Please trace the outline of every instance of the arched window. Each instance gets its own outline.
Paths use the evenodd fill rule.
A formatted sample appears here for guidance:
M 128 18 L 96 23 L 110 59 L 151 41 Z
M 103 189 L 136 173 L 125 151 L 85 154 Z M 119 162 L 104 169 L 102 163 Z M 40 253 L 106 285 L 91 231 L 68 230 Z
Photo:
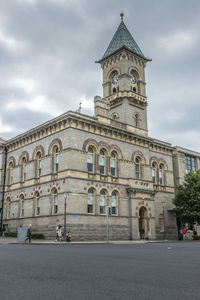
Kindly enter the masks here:
M 100 195 L 100 214 L 105 214 L 105 210 L 106 204 L 107 200 L 106 202 L 106 192 L 103 190 L 101 190 Z
M 57 145 L 56 144 L 53 148 L 53 152 L 52 150 L 53 156 L 53 172 L 56 173 L 58 172 L 59 168 L 59 150 Z
M 10 162 L 8 166 L 8 185 L 12 185 L 13 181 L 13 162 Z
M 40 215 L 40 195 L 38 191 L 35 193 L 35 202 L 36 206 L 35 204 L 36 209 L 35 213 L 36 215 Z
M 134 119 L 134 125 L 135 127 L 139 127 L 139 115 L 137 114 L 135 114 Z
M 7 218 L 9 219 L 11 216 L 11 200 L 9 196 L 7 199 Z
M 94 172 L 94 151 L 92 147 L 90 147 L 88 148 L 87 161 L 87 168 L 88 172 Z
M 131 70 L 130 77 L 131 84 L 136 84 L 137 82 L 136 75 L 133 70 L 132 72 Z
M 58 213 L 58 198 L 57 191 L 56 188 L 53 192 L 53 213 L 56 214 Z
M 87 209 L 88 213 L 94 213 L 94 189 L 90 188 L 88 191 L 88 204 Z
M 154 184 L 157 184 L 157 171 L 158 167 L 157 169 L 157 164 L 158 163 L 154 162 L 152 164 L 152 180 Z
M 136 179 L 140 179 L 141 177 L 141 158 L 140 157 L 136 157 L 135 160 L 135 175 Z
M 111 153 L 110 164 L 110 171 L 112 176 L 116 176 L 117 174 L 116 175 L 117 171 L 116 173 L 117 161 L 117 156 L 115 152 L 113 152 Z
M 116 215 L 117 213 L 117 197 L 118 199 L 117 194 L 114 190 L 112 193 L 111 206 L 111 213 L 112 215 Z
M 164 165 L 162 164 L 160 164 L 159 169 L 159 184 L 162 185 L 164 184 Z
M 41 152 L 38 152 L 36 155 L 36 176 L 38 179 L 41 175 L 41 161 L 42 157 Z
M 20 211 L 20 215 L 23 219 L 25 211 L 24 208 L 24 195 L 21 195 L 20 198 L 20 209 L 21 207 Z
M 26 179 L 26 162 L 27 164 L 26 159 L 25 157 L 22 158 L 21 169 L 21 178 L 23 183 Z
M 100 174 L 105 174 L 105 169 L 106 165 L 105 161 L 106 159 L 105 150 L 101 149 L 100 151 L 99 160 L 99 168 Z

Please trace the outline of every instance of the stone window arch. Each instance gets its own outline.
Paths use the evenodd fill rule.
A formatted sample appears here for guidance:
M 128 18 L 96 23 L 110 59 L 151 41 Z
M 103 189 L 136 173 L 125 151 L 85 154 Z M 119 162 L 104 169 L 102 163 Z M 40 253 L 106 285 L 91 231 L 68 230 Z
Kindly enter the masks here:
M 118 156 L 117 152 L 116 151 L 112 151 L 111 153 L 110 160 L 110 170 L 111 176 L 117 177 L 116 176 L 118 175 L 117 172 Z
M 54 190 L 53 188 L 51 192 L 52 200 L 52 214 L 57 214 L 58 212 L 58 193 L 56 188 L 54 188 Z
M 24 151 L 20 156 L 19 161 L 19 165 L 21 165 L 21 182 L 24 182 L 26 180 L 27 174 L 27 164 L 29 161 L 29 156 L 27 151 Z
M 135 161 L 135 178 L 137 179 L 141 179 L 142 175 L 142 168 L 141 164 L 142 166 L 142 161 L 140 156 L 136 156 Z
M 114 112 L 113 114 L 112 112 L 111 119 L 115 120 L 119 119 L 119 116 L 117 112 Z
M 10 161 L 8 164 L 7 170 L 8 174 L 7 172 L 8 176 L 7 183 L 8 185 L 12 185 L 13 181 L 13 171 L 14 165 L 13 161 Z
M 138 127 L 137 128 L 141 127 L 141 119 L 142 121 L 140 114 L 137 112 L 136 111 L 133 115 L 133 119 L 134 127 Z
M 39 150 L 36 154 L 35 165 L 35 170 L 36 178 L 39 178 L 41 176 L 42 170 L 42 154 Z
M 21 194 L 19 198 L 20 212 L 20 218 L 23 218 L 25 214 L 25 199 L 24 194 Z
M 100 174 L 104 175 L 106 174 L 106 170 L 107 164 L 106 166 L 107 154 L 107 150 L 105 148 L 101 148 L 99 152 L 99 170 Z
M 95 162 L 96 154 L 96 150 L 94 146 L 88 146 L 87 159 L 87 171 L 91 173 L 94 173 L 95 171 Z
M 53 140 L 49 147 L 48 153 L 52 156 L 52 173 L 57 174 L 59 170 L 59 159 L 60 153 L 62 150 L 62 143 L 60 139 L 56 139 L 54 140 Z
M 104 189 L 103 188 L 100 192 L 100 197 L 99 206 L 99 210 L 100 214 L 106 214 L 107 200 L 107 196 L 108 194 L 106 190 Z
M 11 217 L 11 198 L 9 197 L 8 196 L 6 200 L 7 206 L 7 219 L 10 219 Z
M 111 214 L 113 215 L 117 215 L 117 211 L 118 203 L 119 195 L 118 191 L 113 191 L 111 197 Z
M 88 193 L 88 197 L 87 210 L 88 214 L 93 214 L 95 211 L 95 189 L 93 188 L 89 188 Z
M 152 180 L 154 184 L 158 184 L 158 163 L 156 161 L 152 161 Z
M 159 184 L 162 185 L 164 184 L 164 166 L 165 165 L 161 164 L 159 166 Z
M 35 211 L 35 215 L 38 216 L 40 215 L 41 208 L 40 207 L 40 195 L 39 191 L 36 191 L 34 195 L 34 199 L 35 205 L 34 204 Z

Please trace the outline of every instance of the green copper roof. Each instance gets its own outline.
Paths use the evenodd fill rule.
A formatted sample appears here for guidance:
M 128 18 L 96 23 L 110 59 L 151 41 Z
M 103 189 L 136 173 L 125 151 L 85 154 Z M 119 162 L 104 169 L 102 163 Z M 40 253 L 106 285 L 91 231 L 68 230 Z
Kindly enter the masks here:
M 103 58 L 104 58 L 115 52 L 117 50 L 124 46 L 125 46 L 129 49 L 142 56 L 144 56 L 142 52 L 137 44 L 131 34 L 122 20 L 117 30 L 108 47 L 103 56 Z

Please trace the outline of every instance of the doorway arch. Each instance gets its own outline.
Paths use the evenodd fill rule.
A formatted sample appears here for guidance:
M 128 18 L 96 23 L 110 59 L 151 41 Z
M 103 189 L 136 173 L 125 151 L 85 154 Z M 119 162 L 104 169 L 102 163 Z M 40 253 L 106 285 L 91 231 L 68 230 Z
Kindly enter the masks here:
M 138 225 L 139 229 L 139 235 L 140 237 L 140 233 L 143 228 L 145 230 L 145 234 L 144 235 L 146 239 L 148 237 L 149 229 L 149 220 L 147 215 L 147 211 L 146 207 L 142 206 L 139 211 L 139 225 L 138 223 L 139 227 Z

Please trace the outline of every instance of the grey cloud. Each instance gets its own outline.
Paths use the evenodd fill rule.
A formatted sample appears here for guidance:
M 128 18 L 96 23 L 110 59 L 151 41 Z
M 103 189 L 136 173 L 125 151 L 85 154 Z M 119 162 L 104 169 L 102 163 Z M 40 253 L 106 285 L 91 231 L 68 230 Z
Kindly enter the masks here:
M 15 128 L 13 132 L 4 134 L 5 139 L 45 121 L 54 116 L 58 112 L 37 112 L 27 108 L 20 111 L 14 108 L 11 110 L 5 107 L 12 101 L 17 102 L 31 101 L 39 95 L 47 98 L 51 107 L 58 102 L 60 111 L 74 110 L 78 108 L 78 103 L 86 98 L 92 102 L 90 107 L 94 107 L 92 100 L 95 95 L 102 94 L 102 72 L 100 66 L 93 62 L 101 58 L 116 30 L 120 21 L 119 13 L 123 10 L 125 14 L 124 20 L 144 54 L 154 60 L 146 67 L 147 92 L 149 103 L 148 109 L 149 131 L 150 136 L 175 143 L 179 142 L 180 146 L 189 146 L 198 152 L 200 145 L 195 141 L 199 140 L 199 126 L 198 117 L 200 92 L 198 88 L 200 75 L 199 60 L 200 43 L 198 30 L 200 23 L 199 19 L 200 3 L 194 0 L 189 1 L 183 0 L 153 1 L 145 0 L 109 1 L 105 0 L 99 1 L 86 0 L 66 1 L 52 1 L 42 0 L 33 2 L 15 0 L 11 1 L 2 1 L 0 5 L 0 31 L 16 40 L 21 47 L 9 50 L 0 40 L 0 119 L 6 124 L 10 124 Z M 191 33 L 198 36 L 194 46 L 178 52 L 168 51 L 157 41 L 181 31 Z M 14 78 L 26 78 L 34 81 L 37 85 L 33 91 L 26 91 L 11 84 Z M 83 112 L 92 114 L 92 109 L 83 106 Z M 177 116 L 170 120 L 170 114 L 177 112 Z

